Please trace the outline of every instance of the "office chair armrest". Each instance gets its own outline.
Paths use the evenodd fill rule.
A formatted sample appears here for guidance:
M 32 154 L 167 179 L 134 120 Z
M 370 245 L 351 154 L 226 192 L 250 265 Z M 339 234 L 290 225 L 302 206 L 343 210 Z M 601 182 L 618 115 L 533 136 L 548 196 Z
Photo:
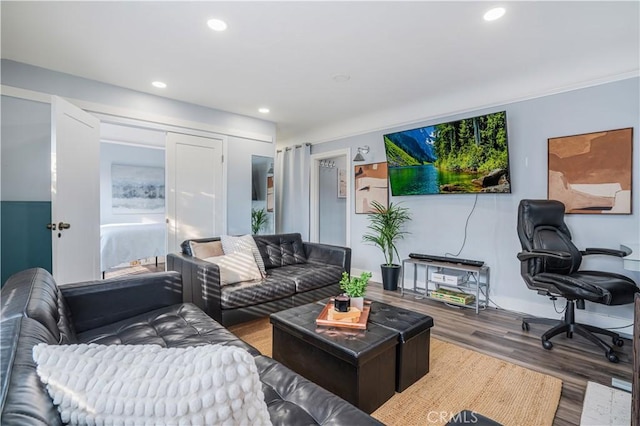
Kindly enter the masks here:
M 622 250 L 603 248 L 587 248 L 583 251 L 581 251 L 581 255 L 606 255 L 619 257 L 623 257 L 627 256 L 631 254 L 631 250 Z
M 541 258 L 539 257 L 548 258 L 562 259 L 565 260 L 570 259 L 571 257 L 570 253 L 561 251 L 548 250 L 540 249 L 535 249 L 528 251 L 523 251 L 517 254 L 518 259 L 522 261 L 528 260 L 534 258 Z

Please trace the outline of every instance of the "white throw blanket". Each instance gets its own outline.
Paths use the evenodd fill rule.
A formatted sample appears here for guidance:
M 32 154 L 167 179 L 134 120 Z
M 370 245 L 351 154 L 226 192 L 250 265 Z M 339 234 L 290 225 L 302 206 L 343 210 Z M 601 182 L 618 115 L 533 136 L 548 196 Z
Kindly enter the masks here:
M 95 344 L 55 345 L 39 344 L 33 348 L 33 357 L 37 364 L 37 372 L 59 410 L 63 422 L 73 424 L 102 425 L 271 425 L 254 358 L 246 351 L 234 346 L 211 345 L 185 348 L 165 348 L 155 345 L 99 345 Z

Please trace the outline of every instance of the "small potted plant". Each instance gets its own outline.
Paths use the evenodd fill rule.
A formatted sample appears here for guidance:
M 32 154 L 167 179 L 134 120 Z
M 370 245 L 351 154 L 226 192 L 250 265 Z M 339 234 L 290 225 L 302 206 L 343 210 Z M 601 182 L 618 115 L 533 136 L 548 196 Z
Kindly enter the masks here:
M 370 224 L 367 227 L 370 232 L 363 235 L 363 241 L 371 243 L 381 249 L 385 259 L 385 263 L 381 265 L 382 278 L 384 290 L 397 290 L 398 281 L 400 273 L 401 266 L 394 263 L 394 255 L 400 258 L 395 244 L 403 238 L 408 232 L 404 230 L 404 225 L 412 219 L 408 209 L 397 204 L 390 203 L 388 207 L 385 207 L 377 201 L 373 201 L 371 205 L 375 211 L 369 217 Z
M 252 234 L 256 235 L 263 229 L 267 222 L 267 214 L 265 209 L 251 209 L 251 222 Z
M 350 299 L 350 307 L 356 307 L 361 311 L 363 311 L 364 303 L 364 296 L 369 280 L 372 275 L 370 272 L 364 272 L 359 276 L 350 276 L 347 272 L 343 272 L 341 281 L 340 282 L 340 287 Z

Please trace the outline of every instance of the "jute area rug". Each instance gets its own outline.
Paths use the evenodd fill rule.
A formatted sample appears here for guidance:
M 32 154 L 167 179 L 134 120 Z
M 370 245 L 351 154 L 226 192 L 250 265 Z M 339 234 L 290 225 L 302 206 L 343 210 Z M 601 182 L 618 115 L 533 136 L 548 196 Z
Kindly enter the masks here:
M 561 380 L 456 345 L 431 338 L 430 361 L 430 372 L 403 392 L 395 395 L 371 415 L 387 425 L 406 425 L 445 424 L 456 414 L 465 409 L 484 415 L 506 426 L 510 425 L 535 426 L 552 425 L 559 401 L 562 387 Z M 265 355 L 271 356 L 271 326 L 267 318 L 235 326 L 230 328 L 236 335 L 259 350 Z M 472 417 L 466 421 L 474 423 Z

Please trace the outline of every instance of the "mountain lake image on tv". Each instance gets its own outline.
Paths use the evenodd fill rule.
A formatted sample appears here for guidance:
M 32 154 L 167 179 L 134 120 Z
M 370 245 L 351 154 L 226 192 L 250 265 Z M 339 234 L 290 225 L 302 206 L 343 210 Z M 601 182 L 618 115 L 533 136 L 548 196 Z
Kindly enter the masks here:
M 453 193 L 511 193 L 509 175 L 508 146 L 506 120 L 506 111 L 495 113 L 409 130 L 384 135 L 389 177 L 392 195 L 396 196 Z

